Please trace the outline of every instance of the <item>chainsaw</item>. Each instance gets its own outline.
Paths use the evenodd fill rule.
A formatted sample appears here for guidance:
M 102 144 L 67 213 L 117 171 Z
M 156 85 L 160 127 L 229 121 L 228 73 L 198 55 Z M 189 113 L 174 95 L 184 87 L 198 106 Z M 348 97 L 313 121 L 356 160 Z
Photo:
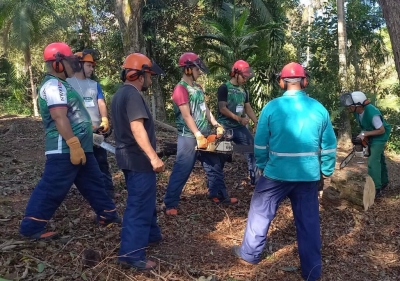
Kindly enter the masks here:
M 110 128 L 107 132 L 103 133 L 102 131 L 103 127 L 100 127 L 96 129 L 96 130 L 93 134 L 93 141 L 94 145 L 101 147 L 110 152 L 114 154 L 115 154 L 115 147 L 112 145 L 106 142 L 105 143 L 105 138 L 106 138 L 112 133 L 112 129 Z
M 225 130 L 221 137 L 216 134 L 210 134 L 207 138 L 208 145 L 206 149 L 196 147 L 196 150 L 200 151 L 217 153 L 230 154 L 234 152 L 243 153 L 254 153 L 254 145 L 237 145 L 231 141 L 233 134 L 232 130 Z
M 340 169 L 342 169 L 347 166 L 347 165 L 355 156 L 358 157 L 369 157 L 370 155 L 370 149 L 369 142 L 367 137 L 364 137 L 364 139 L 362 139 L 358 137 L 353 137 L 352 140 L 353 147 L 351 151 L 343 160 L 340 165 Z

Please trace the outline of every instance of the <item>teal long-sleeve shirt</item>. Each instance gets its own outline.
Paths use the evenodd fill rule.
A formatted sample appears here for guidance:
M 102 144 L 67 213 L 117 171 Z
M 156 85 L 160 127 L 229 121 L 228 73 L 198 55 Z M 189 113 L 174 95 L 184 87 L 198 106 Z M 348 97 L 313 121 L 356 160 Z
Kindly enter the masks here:
M 255 140 L 254 151 L 257 165 L 259 169 L 263 170 L 264 175 L 272 179 L 287 181 L 315 181 L 319 180 L 321 171 L 325 176 L 331 176 L 334 170 L 336 161 L 336 151 L 337 143 L 333 128 L 331 123 L 329 114 L 322 104 L 308 96 L 304 91 L 296 90 L 291 90 L 285 92 L 282 96 L 271 101 L 264 107 L 259 118 Z

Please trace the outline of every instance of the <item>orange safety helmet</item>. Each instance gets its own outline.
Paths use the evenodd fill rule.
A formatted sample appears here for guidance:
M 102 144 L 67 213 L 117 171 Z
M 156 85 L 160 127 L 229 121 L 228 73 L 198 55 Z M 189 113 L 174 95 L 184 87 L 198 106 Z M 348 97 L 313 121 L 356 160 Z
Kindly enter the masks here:
M 93 66 L 95 66 L 97 61 L 100 59 L 100 55 L 98 51 L 93 49 L 85 49 L 81 52 L 76 52 L 78 53 L 74 54 L 80 58 L 80 62 L 89 62 L 93 64 Z
M 235 77 L 236 74 L 242 75 L 245 79 L 248 79 L 254 77 L 254 73 L 248 62 L 247 62 L 243 60 L 237 60 L 233 65 L 230 74 L 231 77 Z
M 309 76 L 305 69 L 300 64 L 295 62 L 292 62 L 284 66 L 280 74 L 277 76 L 278 82 L 281 88 L 286 90 L 287 88 L 287 82 L 300 82 L 300 85 L 303 90 L 308 84 L 308 80 Z
M 127 56 L 122 66 L 123 70 L 121 74 L 121 80 L 123 81 L 127 80 L 130 81 L 134 81 L 138 79 L 142 75 L 146 72 L 151 73 L 151 75 L 165 75 L 164 71 L 153 61 L 146 56 L 140 53 L 134 53 Z

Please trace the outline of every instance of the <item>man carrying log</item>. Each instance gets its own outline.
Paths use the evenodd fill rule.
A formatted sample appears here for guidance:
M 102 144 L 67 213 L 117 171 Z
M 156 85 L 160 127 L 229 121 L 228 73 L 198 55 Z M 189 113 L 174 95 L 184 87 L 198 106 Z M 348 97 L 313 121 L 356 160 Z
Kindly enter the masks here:
M 355 92 L 344 94 L 340 98 L 341 104 L 348 108 L 349 112 L 353 113 L 356 120 L 362 131 L 360 133 L 357 137 L 361 139 L 368 138 L 370 153 L 368 160 L 368 173 L 374 181 L 376 192 L 375 198 L 382 196 L 382 190 L 388 186 L 389 181 L 384 152 L 385 147 L 390 135 L 391 127 L 384 119 L 380 111 L 375 106 L 371 104 L 364 93 L 360 91 L 355 91 Z

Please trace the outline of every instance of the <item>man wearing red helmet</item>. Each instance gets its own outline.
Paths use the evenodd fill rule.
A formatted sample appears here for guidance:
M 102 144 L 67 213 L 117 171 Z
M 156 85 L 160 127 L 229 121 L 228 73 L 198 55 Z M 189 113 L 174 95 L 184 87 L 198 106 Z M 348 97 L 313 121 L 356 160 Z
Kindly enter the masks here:
M 236 198 L 229 198 L 224 181 L 223 169 L 225 160 L 223 156 L 215 153 L 205 152 L 199 153 L 195 150 L 196 144 L 198 148 L 207 148 L 207 141 L 206 136 L 211 133 L 210 123 L 217 128 L 217 132 L 222 133 L 223 129 L 217 122 L 207 106 L 205 100 L 204 92 L 201 86 L 195 82 L 202 73 L 208 73 L 208 69 L 196 53 L 187 52 L 181 55 L 178 66 L 182 68 L 183 74 L 181 81 L 176 86 L 172 95 L 178 133 L 177 149 L 177 155 L 169 181 L 166 194 L 164 200 L 167 215 L 178 215 L 177 207 L 182 190 L 188 179 L 193 168 L 197 158 L 201 161 L 204 169 L 207 175 L 207 186 L 209 190 L 209 198 L 217 203 L 228 204 L 238 203 Z
M 45 226 L 64 199 L 73 183 L 84 197 L 90 204 L 96 213 L 98 222 L 104 226 L 114 222 L 120 222 L 113 202 L 106 194 L 97 162 L 93 154 L 93 136 L 90 116 L 84 105 L 83 99 L 79 95 L 65 80 L 73 76 L 75 71 L 80 71 L 79 59 L 73 55 L 69 46 L 61 42 L 48 44 L 44 51 L 44 59 L 46 63 L 47 73 L 39 89 L 39 100 L 40 110 L 46 134 L 45 141 L 46 160 L 45 167 L 41 180 L 36 186 L 27 205 L 25 215 L 21 223 L 20 234 L 33 239 L 44 239 L 56 236 L 57 232 L 45 232 Z
M 83 99 L 87 110 L 89 112 L 94 130 L 99 130 L 104 136 L 108 136 L 110 127 L 109 124 L 107 109 L 102 89 L 99 83 L 91 79 L 96 62 L 99 58 L 98 51 L 90 49 L 86 49 L 75 54 L 80 59 L 81 71 L 75 73 L 75 75 L 71 78 L 66 79 L 69 84 L 78 92 Z M 114 197 L 114 190 L 111 173 L 110 174 L 107 156 L 107 151 L 101 147 L 93 146 L 93 153 L 98 163 L 103 176 L 102 179 L 103 179 L 107 194 L 112 200 Z
M 249 64 L 243 60 L 238 60 L 233 64 L 230 76 L 231 77 L 230 81 L 221 85 L 218 90 L 218 122 L 223 126 L 225 130 L 232 130 L 232 141 L 237 144 L 246 145 L 253 145 L 254 139 L 252 135 L 246 126 L 249 122 L 249 117 L 254 123 L 255 128 L 257 125 L 257 118 L 250 104 L 248 92 L 242 87 L 254 74 Z M 252 185 L 256 184 L 257 170 L 254 158 L 254 154 L 247 154 L 248 168 Z
M 164 163 L 158 156 L 156 152 L 156 140 L 154 122 L 151 113 L 142 96 L 141 92 L 146 90 L 151 84 L 151 75 L 165 75 L 155 62 L 150 60 L 147 56 L 139 53 L 134 53 L 127 56 L 122 67 L 121 79 L 124 83 L 113 96 L 111 108 L 116 144 L 116 156 L 117 164 L 124 174 L 128 195 L 121 233 L 121 244 L 118 259 L 126 265 L 142 270 L 149 270 L 155 268 L 156 262 L 147 259 L 145 250 L 150 243 L 156 243 L 162 240 L 161 232 L 157 223 L 156 200 L 156 172 L 164 172 Z
M 256 164 L 263 173 L 256 186 L 251 201 L 246 228 L 242 244 L 232 248 L 234 255 L 251 264 L 256 264 L 261 261 L 263 249 L 266 243 L 268 230 L 280 204 L 286 197 L 290 198 L 295 224 L 303 280 L 314 281 L 320 278 L 322 269 L 319 211 L 318 190 L 321 174 L 325 177 L 331 176 L 334 170 L 336 161 L 336 138 L 333 130 L 328 111 L 317 101 L 309 97 L 303 90 L 307 86 L 308 78 L 303 67 L 297 63 L 290 63 L 283 68 L 279 78 L 279 84 L 285 91 L 284 95 L 271 101 L 263 108 L 260 117 L 254 145 Z

